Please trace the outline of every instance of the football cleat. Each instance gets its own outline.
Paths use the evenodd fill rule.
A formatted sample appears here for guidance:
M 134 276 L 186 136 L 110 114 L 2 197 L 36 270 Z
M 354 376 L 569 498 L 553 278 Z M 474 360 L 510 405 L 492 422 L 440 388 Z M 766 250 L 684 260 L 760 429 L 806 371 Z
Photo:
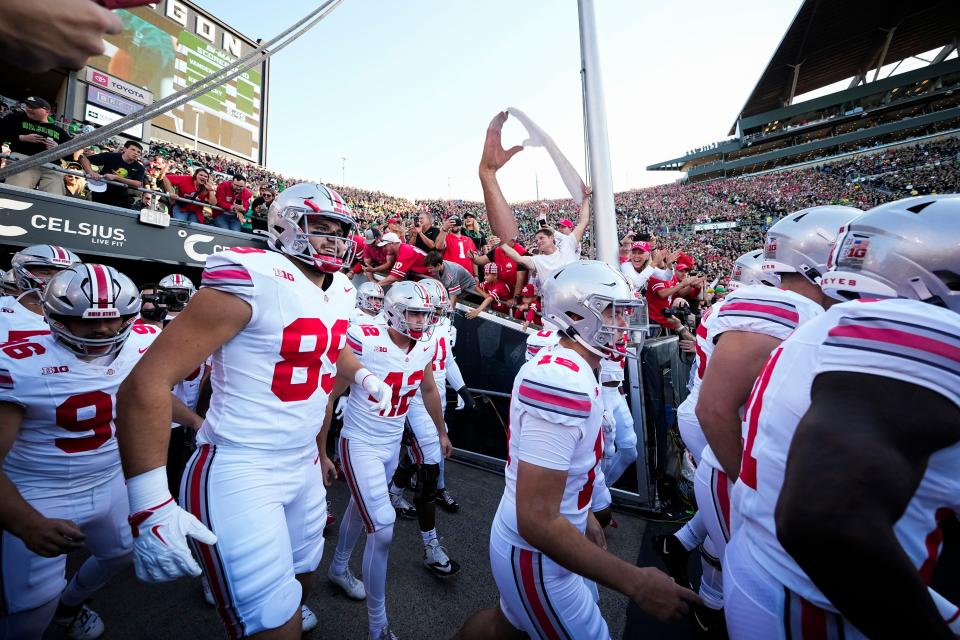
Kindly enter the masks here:
M 332 511 L 332 506 L 329 500 L 327 502 L 327 508 L 328 514 L 326 518 L 325 528 L 332 526 L 337 521 L 337 517 Z
M 449 513 L 455 513 L 459 511 L 460 507 L 459 505 L 452 496 L 444 487 L 436 491 L 434 499 L 435 503 L 441 506 L 446 511 Z
M 695 628 L 699 635 L 720 640 L 725 640 L 728 638 L 724 613 L 722 609 L 714 609 L 700 605 L 693 605 L 691 608 L 691 617 Z
M 686 550 L 674 534 L 654 536 L 653 543 L 657 554 L 665 564 L 668 573 L 679 585 L 689 588 L 688 563 L 690 552 Z
M 67 639 L 75 640 L 94 640 L 101 637 L 105 631 L 105 625 L 97 613 L 84 604 L 72 615 L 55 616 L 54 622 L 60 626 L 65 627 Z
M 348 568 L 341 574 L 335 574 L 332 564 L 328 571 L 328 579 L 343 590 L 349 598 L 356 600 L 362 600 L 366 598 L 365 588 L 361 580 L 355 577 Z
M 312 610 L 304 604 L 301 607 L 302 633 L 306 633 L 314 629 L 318 624 L 318 619 Z
M 398 636 L 388 627 L 385 627 L 381 629 L 380 633 L 375 635 L 371 633 L 369 636 L 370 640 L 398 640 Z
M 439 577 L 449 577 L 455 575 L 460 571 L 460 564 L 450 559 L 445 550 L 440 544 L 439 539 L 433 539 L 424 549 L 424 565 L 430 572 Z
M 390 500 L 392 505 L 395 509 L 398 517 L 402 519 L 413 519 L 417 518 L 417 512 L 415 507 L 404 498 L 402 493 L 390 493 Z

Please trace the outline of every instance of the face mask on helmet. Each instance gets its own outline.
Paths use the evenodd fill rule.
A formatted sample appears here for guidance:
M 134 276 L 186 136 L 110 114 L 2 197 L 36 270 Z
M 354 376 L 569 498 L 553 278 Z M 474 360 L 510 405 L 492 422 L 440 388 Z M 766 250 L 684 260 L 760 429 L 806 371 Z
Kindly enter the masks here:
M 34 245 L 15 253 L 11 261 L 11 270 L 14 274 L 15 286 L 22 292 L 34 291 L 42 293 L 49 281 L 58 273 L 80 262 L 79 258 L 71 251 L 55 245 Z M 34 271 L 46 271 L 50 273 L 39 274 Z
M 438 323 L 449 316 L 452 311 L 448 294 L 446 289 L 440 281 L 433 279 L 425 279 L 418 282 L 419 284 L 427 289 L 431 299 L 434 303 L 434 324 Z
M 287 254 L 322 272 L 331 273 L 347 268 L 351 265 L 356 249 L 356 244 L 351 237 L 355 231 L 355 223 L 351 213 L 339 194 L 323 185 L 306 183 L 293 186 L 282 193 L 273 202 L 268 212 L 268 247 Z
M 393 330 L 415 341 L 426 341 L 431 337 L 435 322 L 435 304 L 432 300 L 428 289 L 418 283 L 404 281 L 393 284 L 385 297 L 383 311 L 389 327 Z
M 581 336 L 591 346 L 596 347 L 602 356 L 620 355 L 616 347 L 618 342 L 625 342 L 624 337 L 625 333 L 636 331 L 645 331 L 648 325 L 647 320 L 646 306 L 642 301 L 634 299 L 624 300 L 614 300 L 595 295 L 587 298 L 584 302 L 585 309 L 593 312 L 599 321 L 598 329 L 593 336 Z
M 378 314 L 382 308 L 383 304 L 384 294 L 383 289 L 375 283 L 371 282 L 365 282 L 360 285 L 357 290 L 357 307 L 373 315 Z

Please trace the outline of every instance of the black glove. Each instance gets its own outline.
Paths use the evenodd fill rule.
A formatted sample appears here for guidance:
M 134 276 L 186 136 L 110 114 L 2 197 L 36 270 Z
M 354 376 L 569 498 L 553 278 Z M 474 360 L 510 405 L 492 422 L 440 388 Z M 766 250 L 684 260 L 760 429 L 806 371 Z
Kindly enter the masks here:
M 455 391 L 462 399 L 464 403 L 464 410 L 476 411 L 477 407 L 475 400 L 466 385 Z

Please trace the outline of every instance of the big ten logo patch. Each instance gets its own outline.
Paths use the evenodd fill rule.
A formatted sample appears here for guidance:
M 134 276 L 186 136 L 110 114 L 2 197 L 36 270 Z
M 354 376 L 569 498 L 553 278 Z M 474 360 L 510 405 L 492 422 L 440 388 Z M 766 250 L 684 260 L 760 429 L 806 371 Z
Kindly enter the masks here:
M 286 280 L 291 282 L 295 282 L 295 277 L 290 273 L 286 271 L 276 268 L 274 268 L 273 271 L 275 277 Z

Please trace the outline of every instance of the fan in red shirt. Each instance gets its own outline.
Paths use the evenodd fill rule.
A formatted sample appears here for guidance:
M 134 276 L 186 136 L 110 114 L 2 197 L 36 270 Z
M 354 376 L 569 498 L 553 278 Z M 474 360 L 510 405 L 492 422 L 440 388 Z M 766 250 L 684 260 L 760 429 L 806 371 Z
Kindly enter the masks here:
M 162 177 L 165 191 L 172 196 L 177 196 L 198 201 L 206 202 L 212 205 L 216 203 L 215 194 L 211 188 L 210 173 L 206 168 L 197 168 L 192 175 L 182 175 L 168 174 Z M 203 206 L 178 200 L 174 200 L 171 210 L 171 218 L 204 224 Z
M 529 273 L 527 267 L 514 261 L 503 251 L 498 247 L 484 254 L 474 256 L 473 263 L 478 266 L 484 266 L 491 263 L 496 265 L 498 269 L 498 280 L 506 284 L 515 297 L 521 295 L 521 291 L 527 283 Z M 526 251 L 520 243 L 516 243 L 513 248 L 521 255 L 525 255 Z M 499 245 L 499 239 L 495 235 L 490 241 Z
M 215 192 L 217 205 L 221 210 L 213 210 L 213 225 L 218 227 L 240 232 L 245 219 L 245 215 L 250 208 L 250 202 L 252 195 L 251 191 L 245 187 L 246 179 L 242 174 L 232 174 L 231 179 L 223 182 L 218 185 Z
M 484 282 L 479 284 L 478 289 L 484 298 L 483 302 L 476 308 L 465 314 L 465 318 L 472 319 L 476 317 L 483 311 L 493 305 L 492 310 L 505 314 L 510 312 L 510 308 L 514 306 L 516 302 L 511 290 L 506 284 L 498 279 L 498 269 L 496 264 L 491 263 L 484 266 Z
M 462 234 L 462 219 L 456 215 L 445 221 L 436 240 L 436 250 L 443 250 L 443 259 L 459 264 L 469 272 L 474 274 L 474 267 L 472 259 L 477 250 L 472 238 Z
M 427 275 L 428 271 L 424 263 L 425 253 L 412 245 L 402 242 L 397 234 L 390 232 L 384 234 L 377 246 L 384 247 L 389 257 L 396 257 L 388 276 L 379 282 L 380 286 L 385 287 L 397 281 L 405 279 L 410 272 L 419 276 Z
M 523 321 L 523 327 L 526 328 L 531 322 L 542 326 L 541 307 L 541 301 L 533 284 L 526 284 L 521 291 L 521 302 L 514 308 L 513 312 L 514 318 Z

